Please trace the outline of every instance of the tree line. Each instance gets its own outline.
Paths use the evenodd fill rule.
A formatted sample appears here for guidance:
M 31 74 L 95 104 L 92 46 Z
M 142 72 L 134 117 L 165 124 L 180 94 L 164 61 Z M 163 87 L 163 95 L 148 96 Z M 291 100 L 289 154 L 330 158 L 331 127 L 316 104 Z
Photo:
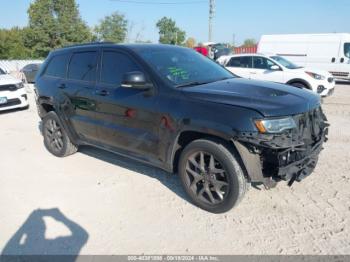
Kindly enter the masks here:
M 0 59 L 12 59 L 45 58 L 51 50 L 69 45 L 97 41 L 105 41 L 118 43 L 125 42 L 132 29 L 132 23 L 121 13 L 115 12 L 107 16 L 100 20 L 99 24 L 91 28 L 84 22 L 80 15 L 78 6 L 75 0 L 36 0 L 30 3 L 28 11 L 29 22 L 27 26 L 23 28 L 15 27 L 8 29 L 0 29 Z M 173 19 L 166 17 L 162 17 L 156 24 L 159 34 L 159 42 L 165 44 L 182 45 L 193 48 L 197 43 L 193 37 L 186 38 L 186 32 L 178 27 Z M 140 32 L 134 42 L 151 42 L 140 39 Z

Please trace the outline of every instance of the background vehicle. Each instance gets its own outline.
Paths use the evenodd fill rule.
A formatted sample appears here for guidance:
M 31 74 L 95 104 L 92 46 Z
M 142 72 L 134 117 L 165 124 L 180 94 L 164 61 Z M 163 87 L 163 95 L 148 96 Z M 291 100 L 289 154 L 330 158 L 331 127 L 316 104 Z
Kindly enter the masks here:
M 42 120 L 44 143 L 49 152 L 59 157 L 66 156 L 76 152 L 79 145 L 88 144 L 142 161 L 172 172 L 178 172 L 184 188 L 193 202 L 201 208 L 216 213 L 225 212 L 240 202 L 247 189 L 247 183 L 259 183 L 271 188 L 279 180 L 288 180 L 290 185 L 295 181 L 300 181 L 313 171 L 327 133 L 327 124 L 321 108 L 319 96 L 305 90 L 273 83 L 253 81 L 238 78 L 218 64 L 191 49 L 165 45 L 117 45 L 101 43 L 76 46 L 51 52 L 37 76 L 36 85 L 38 111 Z
M 259 43 L 258 48 L 258 53 L 273 53 L 286 58 L 300 66 L 318 68 L 330 72 L 337 80 L 346 80 L 350 81 L 350 34 L 342 33 L 333 33 L 331 34 L 302 34 L 280 35 L 263 35 Z
M 29 83 L 34 83 L 35 81 L 35 77 L 37 73 L 38 72 L 41 65 L 40 63 L 32 63 L 34 64 L 29 64 L 23 67 L 21 71 L 25 76 L 26 81 Z
M 0 111 L 18 108 L 27 108 L 29 107 L 28 98 L 25 90 L 24 85 L 21 81 L 8 74 L 6 74 L 1 68 L 0 70 Z
M 274 82 L 283 83 L 301 88 L 309 89 L 322 96 L 326 96 L 331 95 L 334 91 L 335 83 L 331 74 L 325 71 L 297 66 L 286 59 L 280 56 L 275 55 L 271 56 L 267 56 L 262 54 L 242 54 L 222 57 L 217 61 L 226 67 L 230 71 L 238 76 L 245 78 L 256 80 L 272 81 Z

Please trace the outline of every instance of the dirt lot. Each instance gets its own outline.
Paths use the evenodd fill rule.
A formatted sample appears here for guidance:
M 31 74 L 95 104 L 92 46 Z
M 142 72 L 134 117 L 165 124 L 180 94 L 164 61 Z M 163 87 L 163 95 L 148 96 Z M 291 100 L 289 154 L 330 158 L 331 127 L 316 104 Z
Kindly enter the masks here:
M 189 203 L 181 187 L 177 177 L 154 168 L 131 161 L 113 154 L 87 147 L 82 148 L 79 153 L 64 159 L 55 158 L 45 150 L 38 126 L 39 121 L 34 104 L 28 111 L 17 111 L 0 114 L 0 251 L 9 254 L 34 253 L 67 254 L 77 253 L 86 254 L 244 254 L 350 254 L 350 85 L 338 85 L 335 94 L 324 101 L 324 108 L 331 124 L 329 141 L 326 145 L 315 173 L 300 184 L 296 183 L 291 189 L 284 183 L 270 191 L 251 189 L 238 207 L 226 214 L 216 215 L 200 210 Z

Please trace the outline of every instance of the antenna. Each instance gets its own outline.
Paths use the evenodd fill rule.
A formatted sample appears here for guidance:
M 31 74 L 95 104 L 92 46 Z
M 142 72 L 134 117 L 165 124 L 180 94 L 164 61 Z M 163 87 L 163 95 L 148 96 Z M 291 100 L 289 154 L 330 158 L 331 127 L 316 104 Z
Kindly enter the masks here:
M 215 13 L 215 0 L 209 0 L 209 32 L 208 41 L 211 42 L 212 42 L 212 24 Z

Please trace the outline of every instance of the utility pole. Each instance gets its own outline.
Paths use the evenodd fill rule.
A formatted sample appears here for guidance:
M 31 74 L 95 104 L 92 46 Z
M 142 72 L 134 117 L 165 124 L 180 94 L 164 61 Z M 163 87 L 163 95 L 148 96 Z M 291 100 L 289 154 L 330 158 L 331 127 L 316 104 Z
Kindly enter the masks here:
M 211 42 L 212 42 L 212 24 L 215 13 L 215 0 L 209 0 L 209 32 L 208 41 Z

